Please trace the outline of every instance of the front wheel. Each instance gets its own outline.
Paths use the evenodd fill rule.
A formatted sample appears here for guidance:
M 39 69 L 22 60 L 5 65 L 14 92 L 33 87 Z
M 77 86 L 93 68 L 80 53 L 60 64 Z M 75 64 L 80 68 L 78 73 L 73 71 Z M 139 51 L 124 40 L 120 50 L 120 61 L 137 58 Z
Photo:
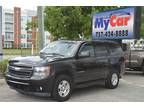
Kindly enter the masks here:
M 73 86 L 71 85 L 73 85 L 72 80 L 69 76 L 63 75 L 61 75 L 57 77 L 55 82 L 52 94 L 52 96 L 55 100 L 60 101 L 65 101 L 69 99 L 71 97 L 72 91 Z
M 108 76 L 108 77 L 105 83 L 106 88 L 108 88 L 113 89 L 117 87 L 119 83 L 119 76 L 118 72 L 111 72 Z

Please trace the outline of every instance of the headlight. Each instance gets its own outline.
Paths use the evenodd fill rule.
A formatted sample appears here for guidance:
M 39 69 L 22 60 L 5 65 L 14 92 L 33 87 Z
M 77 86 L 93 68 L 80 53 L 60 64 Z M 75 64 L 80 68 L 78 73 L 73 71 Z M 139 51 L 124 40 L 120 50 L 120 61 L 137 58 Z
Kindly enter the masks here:
M 33 79 L 38 80 L 43 79 L 50 75 L 50 70 L 51 70 L 49 66 L 47 67 L 35 67 L 34 69 L 33 76 L 30 78 Z

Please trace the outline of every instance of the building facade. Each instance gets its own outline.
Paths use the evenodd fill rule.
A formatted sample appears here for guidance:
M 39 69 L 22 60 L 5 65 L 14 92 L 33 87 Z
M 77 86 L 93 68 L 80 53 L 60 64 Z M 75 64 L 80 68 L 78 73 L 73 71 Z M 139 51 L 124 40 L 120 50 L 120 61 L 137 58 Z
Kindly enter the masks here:
M 21 37 L 20 39 L 21 33 L 21 8 L 15 7 L 14 8 L 14 45 L 13 43 L 15 49 L 16 48 L 20 48 L 20 43 Z
M 27 23 L 33 21 L 33 20 L 36 16 L 37 19 L 36 12 L 31 10 L 30 10 L 27 10 L 23 11 L 21 18 L 21 47 L 24 48 L 31 48 L 32 44 L 35 48 L 36 46 L 37 40 L 36 42 L 37 36 L 37 29 L 35 28 L 30 29 L 26 29 L 27 27 Z
M 4 11 L 3 9 L 2 16 L 2 26 L 3 24 L 2 30 L 2 34 L 3 40 L 2 38 L 3 42 L 3 47 L 6 48 L 12 48 L 14 41 L 14 19 L 13 15 L 14 17 L 14 12 L 13 11 L 9 9 L 5 9 Z
M 2 59 L 2 54 L 3 56 L 2 51 L 2 6 L 0 6 L 0 62 Z
M 22 10 L 22 9 L 18 7 L 14 7 L 13 9 L 2 9 L 2 20 L 3 18 L 2 23 L 3 27 L 2 28 L 2 40 L 3 40 L 2 42 L 3 48 L 31 48 L 32 44 L 36 47 L 36 38 L 37 30 L 35 29 L 26 30 L 27 24 L 27 22 L 31 22 L 33 18 L 33 17 L 37 16 L 37 12 L 32 10 Z

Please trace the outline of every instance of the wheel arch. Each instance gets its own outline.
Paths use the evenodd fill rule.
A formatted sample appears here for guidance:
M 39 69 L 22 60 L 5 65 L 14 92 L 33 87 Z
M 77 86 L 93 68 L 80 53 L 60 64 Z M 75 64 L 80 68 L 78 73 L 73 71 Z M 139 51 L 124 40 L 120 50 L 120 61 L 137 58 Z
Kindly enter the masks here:
M 60 71 L 55 74 L 55 78 L 56 78 L 61 75 L 65 75 L 71 78 L 74 83 L 74 76 L 73 72 L 72 72 L 69 70 L 62 70 L 64 71 Z

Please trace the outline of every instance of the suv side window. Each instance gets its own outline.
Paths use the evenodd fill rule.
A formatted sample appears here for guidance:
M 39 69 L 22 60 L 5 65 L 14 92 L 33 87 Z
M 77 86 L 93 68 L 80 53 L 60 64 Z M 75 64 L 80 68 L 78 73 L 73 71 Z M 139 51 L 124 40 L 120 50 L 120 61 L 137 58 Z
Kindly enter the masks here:
M 96 45 L 95 48 L 95 52 L 96 58 L 106 58 L 108 54 L 106 47 L 101 45 Z
M 82 45 L 79 51 L 78 55 L 80 55 L 80 53 L 85 52 L 89 52 L 90 54 L 90 56 L 94 56 L 94 50 L 92 45 L 90 44 L 86 44 Z
M 110 48 L 109 48 L 111 55 L 116 55 L 119 54 L 117 55 L 121 54 L 122 50 L 122 48 L 120 46 L 116 45 L 109 45 Z

